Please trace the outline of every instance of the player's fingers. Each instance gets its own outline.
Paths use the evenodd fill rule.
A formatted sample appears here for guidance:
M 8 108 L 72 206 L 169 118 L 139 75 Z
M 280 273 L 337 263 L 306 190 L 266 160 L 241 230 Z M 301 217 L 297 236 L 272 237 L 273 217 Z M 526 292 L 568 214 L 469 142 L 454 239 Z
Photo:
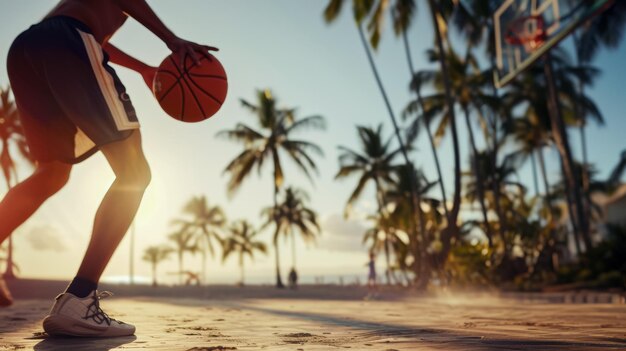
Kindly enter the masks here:
M 189 53 L 194 63 L 199 66 L 201 63 L 199 58 L 196 52 L 193 47 L 188 47 L 187 50 Z
M 184 69 L 185 65 L 185 50 L 179 50 L 178 53 L 179 61 L 179 65 L 181 69 Z
M 196 48 L 198 53 L 199 53 L 210 62 L 214 61 L 213 60 L 211 55 L 204 46 L 199 46 Z
M 219 51 L 219 48 L 210 46 L 203 45 L 205 46 L 202 46 L 205 50 L 210 51 Z

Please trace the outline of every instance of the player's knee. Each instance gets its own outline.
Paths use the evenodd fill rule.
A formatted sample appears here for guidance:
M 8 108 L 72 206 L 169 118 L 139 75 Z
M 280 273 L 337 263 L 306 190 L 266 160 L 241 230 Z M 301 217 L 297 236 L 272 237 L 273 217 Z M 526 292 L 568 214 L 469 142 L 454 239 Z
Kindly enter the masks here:
M 134 190 L 141 191 L 145 190 L 149 184 L 151 180 L 151 172 L 149 166 L 146 161 L 142 159 L 135 162 L 129 163 L 127 167 L 121 172 L 117 176 L 119 181 L 127 185 L 130 189 Z
M 42 182 L 47 193 L 52 194 L 56 193 L 66 185 L 69 180 L 71 170 L 71 166 L 67 165 L 52 165 L 48 166 L 44 166 L 44 168 L 40 170 L 42 178 Z
M 152 175 L 151 170 L 147 162 L 144 162 L 139 172 L 139 177 L 138 181 L 139 183 L 144 189 L 147 188 L 150 183 L 152 179 Z

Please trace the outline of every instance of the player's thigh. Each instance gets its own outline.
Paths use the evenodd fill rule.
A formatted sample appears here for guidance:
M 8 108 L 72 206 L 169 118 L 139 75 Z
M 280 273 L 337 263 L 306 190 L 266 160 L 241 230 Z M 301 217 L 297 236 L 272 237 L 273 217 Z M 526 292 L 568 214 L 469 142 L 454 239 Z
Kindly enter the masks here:
M 124 180 L 141 184 L 146 185 L 150 182 L 150 170 L 142 148 L 142 140 L 140 130 L 136 128 L 128 138 L 107 144 L 100 148 L 116 176 Z

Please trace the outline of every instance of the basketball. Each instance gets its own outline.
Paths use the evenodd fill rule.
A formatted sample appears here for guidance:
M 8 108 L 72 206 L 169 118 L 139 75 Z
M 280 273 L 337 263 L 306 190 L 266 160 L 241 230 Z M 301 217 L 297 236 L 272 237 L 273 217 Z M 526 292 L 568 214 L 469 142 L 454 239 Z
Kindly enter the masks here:
M 185 56 L 184 65 L 179 64 L 177 54 L 171 54 L 162 61 L 156 74 L 153 85 L 153 92 L 162 109 L 171 117 L 184 122 L 198 122 L 210 118 L 218 112 L 226 98 L 228 85 L 225 71 L 218 59 L 209 54 L 200 58 L 200 65 L 195 64 L 193 60 L 189 55 Z

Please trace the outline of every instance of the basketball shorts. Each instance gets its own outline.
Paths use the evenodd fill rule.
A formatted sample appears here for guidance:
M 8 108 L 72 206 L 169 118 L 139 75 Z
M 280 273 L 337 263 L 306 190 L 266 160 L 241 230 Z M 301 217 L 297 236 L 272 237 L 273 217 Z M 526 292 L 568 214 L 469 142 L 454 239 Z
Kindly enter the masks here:
M 86 25 L 72 17 L 54 16 L 32 26 L 15 39 L 9 51 L 7 62 L 9 77 L 24 133 L 32 156 L 40 162 L 60 161 L 66 163 L 78 163 L 95 153 L 101 146 L 127 138 L 139 125 L 134 108 L 124 87 L 114 70 L 108 63 L 109 58 Z

